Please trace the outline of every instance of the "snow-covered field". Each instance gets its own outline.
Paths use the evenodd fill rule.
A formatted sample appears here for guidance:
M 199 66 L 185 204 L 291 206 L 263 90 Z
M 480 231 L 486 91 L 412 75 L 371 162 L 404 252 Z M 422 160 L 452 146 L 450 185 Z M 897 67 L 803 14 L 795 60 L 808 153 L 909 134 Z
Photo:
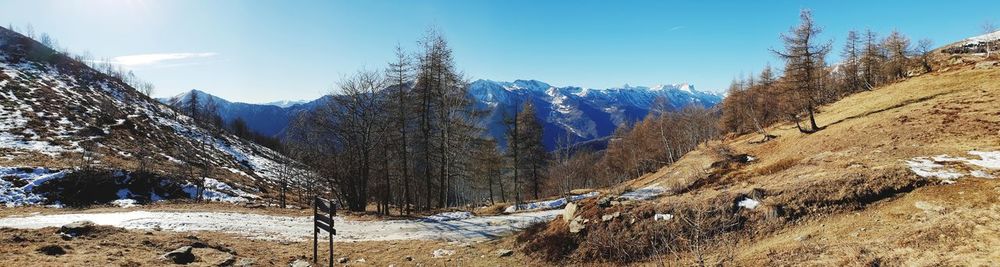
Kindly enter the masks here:
M 39 215 L 0 218 L 0 228 L 4 227 L 26 229 L 61 226 L 75 221 L 88 220 L 98 224 L 115 226 L 130 229 L 148 230 L 157 228 L 167 231 L 206 231 L 230 233 L 257 239 L 297 241 L 307 240 L 313 236 L 313 228 L 311 217 L 297 217 L 221 212 L 170 212 L 148 211 L 129 211 L 124 212 Z M 339 217 L 335 217 L 335 226 L 338 234 L 334 241 L 433 240 L 474 240 L 491 239 L 528 226 L 534 223 L 552 220 L 563 211 L 549 210 L 496 216 L 474 217 L 444 221 L 415 220 L 375 221 L 350 221 Z

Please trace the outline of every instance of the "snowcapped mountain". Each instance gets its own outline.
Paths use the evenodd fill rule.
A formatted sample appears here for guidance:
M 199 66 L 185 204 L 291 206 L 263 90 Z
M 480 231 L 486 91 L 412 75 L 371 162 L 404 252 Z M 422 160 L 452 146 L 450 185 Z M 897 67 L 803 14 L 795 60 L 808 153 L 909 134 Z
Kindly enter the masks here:
M 711 107 L 722 101 L 722 95 L 698 91 L 690 84 L 659 85 L 651 87 L 625 85 L 619 88 L 595 89 L 570 86 L 558 87 L 536 80 L 517 80 L 513 82 L 503 82 L 487 80 L 478 80 L 471 83 L 469 90 L 479 107 L 492 109 L 485 122 L 488 133 L 503 143 L 503 117 L 512 113 L 527 101 L 532 101 L 536 108 L 539 119 L 543 121 L 544 133 L 543 140 L 549 151 L 556 148 L 557 140 L 569 135 L 574 143 L 584 142 L 610 136 L 617 126 L 624 123 L 632 123 L 645 117 L 654 106 L 657 99 L 662 99 L 662 106 L 669 111 L 679 110 L 689 105 L 699 105 L 705 107 Z
M 166 195 L 161 190 L 168 184 L 176 188 L 184 184 L 183 178 L 174 177 L 181 170 L 195 166 L 208 166 L 203 173 L 211 173 L 211 177 L 256 193 L 275 183 L 281 166 L 292 161 L 276 152 L 228 134 L 199 127 L 191 119 L 142 94 L 119 79 L 99 72 L 76 60 L 53 50 L 16 32 L 0 27 L 0 156 L 0 167 L 23 167 L 63 170 L 57 173 L 76 173 L 81 165 L 93 166 L 82 170 L 96 169 L 112 172 L 116 178 L 93 177 L 94 184 L 100 184 L 97 179 L 114 179 L 111 184 L 121 187 L 108 192 L 87 195 L 113 198 L 117 189 L 117 197 L 155 200 Z M 161 182 L 139 184 L 129 174 L 141 168 Z M 0 201 L 11 191 L 25 181 L 0 180 Z M 20 187 L 24 194 L 29 194 L 30 188 Z M 30 185 L 43 182 L 29 179 Z M 96 190 L 110 190 L 99 186 Z
M 218 111 L 224 122 L 228 123 L 238 118 L 242 118 L 247 124 L 249 128 L 260 134 L 275 137 L 283 136 L 285 131 L 289 124 L 299 112 L 313 109 L 321 103 L 330 100 L 328 95 L 312 101 L 280 101 L 264 104 L 254 104 L 238 102 L 232 102 L 196 89 L 189 91 L 170 98 L 157 99 L 162 103 L 170 105 L 185 105 L 190 98 L 191 94 L 195 94 L 200 101 L 204 102 L 209 99 L 217 105 Z
M 610 136 L 618 125 L 637 121 L 645 117 L 654 106 L 658 98 L 663 100 L 662 106 L 668 111 L 677 111 L 689 105 L 712 107 L 721 101 L 721 95 L 696 90 L 692 84 L 657 85 L 652 87 L 626 85 L 620 88 L 594 89 L 569 86 L 565 87 L 556 87 L 537 80 L 518 80 L 511 82 L 503 82 L 487 80 L 478 80 L 470 83 L 469 92 L 477 108 L 490 111 L 482 123 L 488 134 L 505 146 L 503 117 L 513 113 L 515 107 L 519 108 L 526 101 L 532 101 L 537 109 L 539 118 L 543 122 L 544 132 L 543 140 L 548 149 L 554 150 L 559 139 L 569 136 L 572 143 L 581 143 Z M 217 105 L 221 116 L 225 122 L 230 122 L 236 118 L 242 118 L 253 131 L 270 136 L 282 137 L 291 120 L 301 112 L 313 109 L 331 100 L 329 95 L 315 100 L 283 107 L 278 105 L 231 102 L 198 90 L 192 90 L 171 98 L 159 100 L 165 104 L 187 103 L 190 94 L 196 94 L 201 101 L 211 99 Z

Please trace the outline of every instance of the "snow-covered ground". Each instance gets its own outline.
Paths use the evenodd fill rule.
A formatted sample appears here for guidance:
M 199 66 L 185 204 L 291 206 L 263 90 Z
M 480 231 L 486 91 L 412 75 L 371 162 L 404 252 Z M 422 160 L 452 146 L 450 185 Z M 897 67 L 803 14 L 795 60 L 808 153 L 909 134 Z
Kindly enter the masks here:
M 952 182 L 956 179 L 966 176 L 991 179 L 997 177 L 991 173 L 996 173 L 1000 168 L 1000 151 L 969 151 L 968 154 L 979 157 L 979 159 L 973 159 L 962 157 L 954 157 L 947 155 L 941 155 L 930 157 L 918 157 L 905 161 L 910 170 L 919 176 L 930 178 L 936 178 L 948 182 Z
M 619 197 L 623 199 L 634 200 L 646 200 L 658 197 L 667 191 L 667 188 L 655 184 L 643 188 L 624 193 Z
M 570 202 L 572 202 L 587 198 L 598 196 L 599 192 L 594 191 L 589 193 L 560 198 L 552 200 L 540 201 L 522 204 L 515 206 L 508 206 L 505 210 L 506 213 L 510 213 L 528 211 L 533 211 L 555 209 L 562 208 Z
M 98 224 L 144 230 L 159 228 L 166 231 L 206 231 L 230 233 L 258 239 L 298 241 L 306 240 L 313 236 L 313 225 L 310 217 L 297 217 L 221 212 L 180 212 L 131 211 L 125 212 L 65 214 L 0 218 L 0 228 L 4 227 L 26 229 L 61 226 L 75 221 L 88 220 Z M 507 215 L 476 217 L 445 221 L 412 220 L 378 221 L 351 221 L 335 216 L 335 226 L 338 234 L 334 241 L 433 240 L 450 240 L 491 239 L 528 226 L 536 222 L 550 221 L 562 212 L 560 209 L 547 211 L 530 212 Z

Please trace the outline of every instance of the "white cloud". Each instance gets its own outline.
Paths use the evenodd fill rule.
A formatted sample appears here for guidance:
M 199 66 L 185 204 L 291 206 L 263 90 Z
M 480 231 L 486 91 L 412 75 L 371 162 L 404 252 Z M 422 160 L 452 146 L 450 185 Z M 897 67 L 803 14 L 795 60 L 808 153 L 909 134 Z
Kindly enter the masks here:
M 128 67 L 134 67 L 154 65 L 161 63 L 169 62 L 176 63 L 175 61 L 190 59 L 205 58 L 216 56 L 218 53 L 210 52 L 203 52 L 201 53 L 162 53 L 144 54 L 120 56 L 112 58 L 110 63 L 116 64 Z
M 686 28 L 685 26 L 675 26 L 671 28 L 667 31 L 673 31 L 680 30 Z

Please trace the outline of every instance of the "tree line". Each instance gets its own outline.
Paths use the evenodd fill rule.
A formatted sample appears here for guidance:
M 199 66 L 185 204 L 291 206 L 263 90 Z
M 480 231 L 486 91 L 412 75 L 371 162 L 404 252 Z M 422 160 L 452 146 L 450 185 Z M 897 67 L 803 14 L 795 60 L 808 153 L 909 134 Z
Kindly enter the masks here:
M 313 111 L 302 113 L 293 121 L 285 142 L 289 150 L 321 176 L 327 188 L 352 211 L 364 211 L 369 203 L 376 203 L 375 211 L 387 215 L 393 207 L 403 214 L 416 210 L 487 204 L 513 196 L 514 201 L 520 201 L 522 191 L 538 196 L 543 170 L 537 159 L 545 158 L 545 152 L 541 145 L 541 127 L 531 103 L 525 103 L 523 110 L 513 111 L 508 123 L 508 148 L 502 149 L 483 132 L 482 119 L 488 111 L 476 108 L 468 92 L 468 81 L 455 65 L 453 53 L 446 40 L 438 31 L 430 30 L 418 43 L 419 52 L 409 53 L 397 45 L 394 58 L 383 70 L 362 70 L 342 78 L 331 96 L 332 100 Z
M 875 31 L 868 30 L 861 32 L 853 30 L 847 33 L 838 64 L 830 65 L 825 61 L 832 48 L 832 42 L 820 38 L 823 29 L 816 25 L 809 10 L 803 10 L 800 15 L 800 24 L 781 36 L 784 47 L 780 49 L 772 49 L 772 53 L 785 62 L 782 74 L 777 72 L 768 64 L 760 73 L 734 79 L 721 106 L 722 114 L 718 125 L 721 131 L 734 134 L 760 133 L 763 142 L 777 137 L 766 132 L 766 125 L 787 121 L 794 122 L 801 133 L 812 133 L 823 129 L 814 119 L 820 105 L 833 102 L 845 96 L 903 80 L 912 76 L 934 71 L 931 61 L 932 41 L 924 38 L 913 45 L 908 37 L 898 31 L 893 31 L 881 39 Z

